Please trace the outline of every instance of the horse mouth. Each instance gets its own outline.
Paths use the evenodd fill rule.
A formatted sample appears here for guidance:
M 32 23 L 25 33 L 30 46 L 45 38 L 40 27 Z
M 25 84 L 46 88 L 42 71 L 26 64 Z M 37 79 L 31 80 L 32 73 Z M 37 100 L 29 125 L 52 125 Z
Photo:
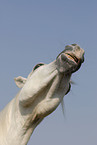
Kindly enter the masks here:
M 67 53 L 65 53 L 65 56 L 69 59 L 78 64 L 80 60 L 73 54 Z

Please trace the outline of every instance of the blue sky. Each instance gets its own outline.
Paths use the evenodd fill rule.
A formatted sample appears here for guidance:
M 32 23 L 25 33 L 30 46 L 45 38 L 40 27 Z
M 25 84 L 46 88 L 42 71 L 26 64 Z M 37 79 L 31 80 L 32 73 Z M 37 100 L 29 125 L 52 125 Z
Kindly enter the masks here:
M 1 111 L 7 103 L 14 97 L 19 90 L 15 85 L 13 78 L 20 75 L 26 77 L 35 65 L 40 62 L 49 63 L 54 60 L 59 53 L 64 49 L 65 45 L 75 43 L 79 44 L 85 51 L 85 61 L 80 70 L 74 74 L 73 73 L 72 79 L 76 84 L 72 86 L 71 92 L 66 96 L 64 98 L 65 102 L 66 114 L 65 120 L 62 114 L 61 107 L 59 106 L 56 111 L 46 118 L 44 120 L 36 129 L 33 134 L 28 144 L 29 145 L 45 145 L 53 144 L 57 145 L 61 144 L 72 145 L 97 145 L 97 63 L 96 65 L 97 59 L 97 1 L 95 0 L 90 1 L 86 0 L 50 0 L 48 1 L 44 0 L 38 1 L 40 0 L 16 0 L 18 1 L 10 0 L 1 0 L 0 3 L 0 69 L 0 109 Z

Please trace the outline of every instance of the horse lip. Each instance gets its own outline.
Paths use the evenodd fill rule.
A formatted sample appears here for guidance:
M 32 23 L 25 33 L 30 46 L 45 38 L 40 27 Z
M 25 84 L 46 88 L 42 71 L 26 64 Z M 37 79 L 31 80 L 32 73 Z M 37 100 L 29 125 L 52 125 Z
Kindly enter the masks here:
M 69 53 L 65 53 L 65 56 L 71 60 L 77 63 L 77 65 L 80 61 L 81 60 L 74 55 L 75 54 Z

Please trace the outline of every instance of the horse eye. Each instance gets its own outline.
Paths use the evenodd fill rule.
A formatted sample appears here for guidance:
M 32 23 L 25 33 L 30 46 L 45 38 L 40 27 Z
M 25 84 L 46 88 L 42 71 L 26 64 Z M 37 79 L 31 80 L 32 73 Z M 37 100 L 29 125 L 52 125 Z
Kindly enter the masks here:
M 39 64 L 38 64 L 32 69 L 35 70 L 39 67 L 45 64 L 41 63 Z
M 69 88 L 66 93 L 65 95 L 68 94 L 71 88 L 71 84 L 69 82 Z

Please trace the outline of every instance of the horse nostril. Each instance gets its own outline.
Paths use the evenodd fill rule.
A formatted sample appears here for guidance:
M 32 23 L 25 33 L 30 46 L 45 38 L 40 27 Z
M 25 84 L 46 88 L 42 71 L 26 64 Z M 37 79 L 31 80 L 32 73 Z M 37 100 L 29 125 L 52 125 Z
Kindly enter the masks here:
M 71 44 L 72 46 L 76 46 L 78 44 Z
M 64 52 L 68 51 L 72 51 L 73 49 L 72 45 L 67 45 L 65 48 Z

